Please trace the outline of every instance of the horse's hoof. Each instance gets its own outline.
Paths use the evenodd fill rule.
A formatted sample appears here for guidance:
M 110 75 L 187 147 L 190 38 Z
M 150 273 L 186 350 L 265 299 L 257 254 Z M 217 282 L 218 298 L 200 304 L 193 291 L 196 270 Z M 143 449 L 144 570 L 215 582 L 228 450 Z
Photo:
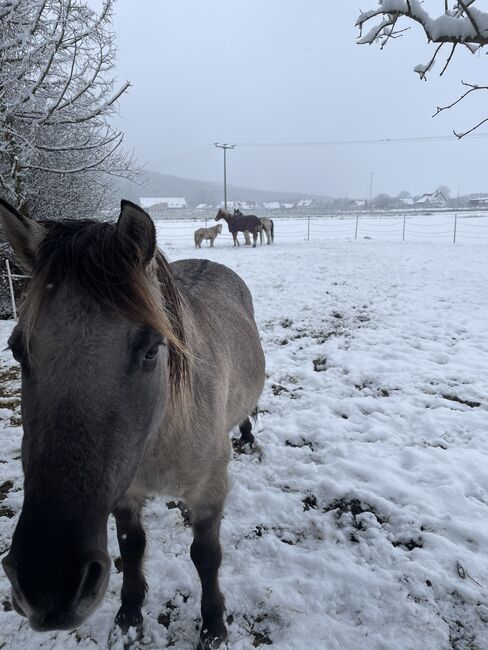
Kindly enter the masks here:
M 142 631 L 143 620 L 143 616 L 139 608 L 125 608 L 121 607 L 116 615 L 115 620 L 116 625 L 120 628 L 123 634 L 127 634 L 130 628 L 141 629 Z
M 133 626 L 122 628 L 120 624 L 116 622 L 111 630 L 108 641 L 108 648 L 116 650 L 123 648 L 123 650 L 134 650 L 135 647 L 140 647 L 136 644 L 143 638 L 143 625 Z
M 212 633 L 208 630 L 202 630 L 197 648 L 197 650 L 215 650 L 219 649 L 223 650 L 228 645 L 226 644 L 227 638 L 227 631 L 224 626 L 224 628 L 222 631 L 217 633 Z

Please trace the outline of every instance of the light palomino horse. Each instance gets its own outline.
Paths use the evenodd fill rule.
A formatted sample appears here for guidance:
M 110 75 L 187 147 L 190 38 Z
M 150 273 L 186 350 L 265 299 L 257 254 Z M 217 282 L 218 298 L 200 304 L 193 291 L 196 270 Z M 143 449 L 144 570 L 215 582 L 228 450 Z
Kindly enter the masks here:
M 201 248 L 201 244 L 203 240 L 210 240 L 210 246 L 213 247 L 217 235 L 221 233 L 222 229 L 222 224 L 218 224 L 214 226 L 209 228 L 201 228 L 197 229 L 194 233 L 194 237 L 195 247 Z
M 123 571 L 121 606 L 115 621 L 125 633 L 131 626 L 140 630 L 146 585 L 142 565 L 146 539 L 140 516 L 147 494 L 170 494 L 184 500 L 191 510 L 193 533 L 191 556 L 202 583 L 200 650 L 219 647 L 226 637 L 224 601 L 218 585 L 218 571 L 221 560 L 219 529 L 227 488 L 227 467 L 230 455 L 229 431 L 238 424 L 244 440 L 252 440 L 250 414 L 255 407 L 264 383 L 264 358 L 254 318 L 251 295 L 243 280 L 227 267 L 205 260 L 185 260 L 169 264 L 157 248 L 154 223 L 141 208 L 124 200 L 117 224 L 88 221 L 62 222 L 45 227 L 23 216 L 0 199 L 0 219 L 21 265 L 32 275 L 18 321 L 8 344 L 22 367 L 22 389 L 24 502 L 4 567 L 12 586 L 12 604 L 36 631 L 67 630 L 80 626 L 102 601 L 109 579 L 111 560 L 107 551 L 107 524 L 109 513 L 115 514 Z
M 253 247 L 256 247 L 257 235 L 262 230 L 262 225 L 258 217 L 241 215 L 237 216 L 230 213 L 220 208 L 215 218 L 216 222 L 222 219 L 227 222 L 229 230 L 233 236 L 234 246 L 240 246 L 237 236 L 239 231 L 244 233 L 247 231 L 253 235 Z
M 261 232 L 261 245 L 263 242 L 263 237 L 262 232 L 266 233 L 267 243 L 269 245 L 274 243 L 274 223 L 272 219 L 267 217 L 262 217 L 260 218 L 263 228 Z
M 262 229 L 260 231 L 260 244 L 263 244 L 263 231 L 265 232 L 267 240 L 268 245 L 274 242 L 274 224 L 273 220 L 267 217 L 259 218 L 262 225 Z M 238 209 L 234 209 L 234 216 L 246 216 Z M 246 244 L 250 243 L 249 236 L 246 231 L 244 234 L 246 240 Z

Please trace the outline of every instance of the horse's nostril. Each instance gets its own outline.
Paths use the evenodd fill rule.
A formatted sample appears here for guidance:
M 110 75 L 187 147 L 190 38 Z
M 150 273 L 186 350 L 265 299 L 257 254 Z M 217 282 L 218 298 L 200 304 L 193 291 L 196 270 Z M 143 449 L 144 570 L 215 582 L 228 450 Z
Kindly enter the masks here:
M 95 598 L 104 579 L 106 571 L 106 565 L 100 561 L 96 560 L 90 560 L 85 566 L 83 570 L 81 583 L 78 592 L 78 601 Z

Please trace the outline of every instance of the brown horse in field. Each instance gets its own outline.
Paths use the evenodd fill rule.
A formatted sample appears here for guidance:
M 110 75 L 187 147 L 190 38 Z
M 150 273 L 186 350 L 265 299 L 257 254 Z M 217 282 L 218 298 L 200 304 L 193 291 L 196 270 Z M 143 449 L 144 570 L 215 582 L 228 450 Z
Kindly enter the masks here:
M 274 223 L 272 219 L 267 217 L 259 217 L 260 221 L 262 225 L 262 229 L 260 231 L 260 244 L 264 243 L 263 242 L 263 230 L 266 235 L 268 245 L 274 242 Z M 234 216 L 244 216 L 240 209 L 234 209 Z M 245 232 L 246 241 L 246 245 L 248 242 L 248 238 Z M 256 216 L 254 215 L 247 215 L 250 216 Z
M 256 247 L 257 237 L 262 228 L 261 221 L 255 216 L 239 215 L 241 216 L 233 215 L 220 208 L 215 218 L 216 221 L 223 219 L 227 222 L 229 230 L 233 236 L 234 246 L 240 246 L 237 236 L 238 232 L 250 232 L 253 236 L 253 247 Z

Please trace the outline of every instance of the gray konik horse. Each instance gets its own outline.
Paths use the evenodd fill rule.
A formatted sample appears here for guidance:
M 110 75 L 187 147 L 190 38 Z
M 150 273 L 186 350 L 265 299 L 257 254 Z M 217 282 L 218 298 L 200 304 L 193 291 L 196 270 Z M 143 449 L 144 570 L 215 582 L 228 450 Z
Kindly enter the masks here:
M 195 247 L 201 248 L 201 244 L 203 240 L 210 240 L 210 246 L 213 247 L 217 235 L 221 233 L 222 229 L 222 224 L 218 224 L 214 226 L 209 228 L 201 228 L 197 229 L 194 233 L 194 237 Z
M 108 584 L 111 562 L 107 550 L 107 521 L 110 513 L 115 514 L 123 571 L 121 606 L 115 621 L 125 632 L 132 626 L 141 629 L 146 586 L 142 566 L 146 538 L 139 515 L 146 496 L 152 493 L 170 494 L 184 500 L 191 510 L 193 531 L 191 555 L 202 584 L 200 649 L 219 647 L 226 637 L 224 602 L 217 580 L 221 556 L 219 529 L 227 487 L 227 467 L 230 455 L 229 431 L 239 424 L 243 440 L 253 440 L 249 415 L 255 407 L 264 383 L 264 358 L 254 318 L 251 294 L 243 281 L 229 268 L 206 260 L 184 260 L 169 264 L 157 248 L 154 223 L 139 206 L 123 200 L 117 224 L 76 220 L 43 226 L 23 216 L 0 199 L 0 218 L 19 261 L 32 275 L 18 322 L 8 344 L 22 367 L 22 389 L 24 500 L 9 552 L 2 562 L 12 585 L 12 602 L 17 612 L 26 616 L 34 630 L 72 629 L 80 625 L 100 604 Z

